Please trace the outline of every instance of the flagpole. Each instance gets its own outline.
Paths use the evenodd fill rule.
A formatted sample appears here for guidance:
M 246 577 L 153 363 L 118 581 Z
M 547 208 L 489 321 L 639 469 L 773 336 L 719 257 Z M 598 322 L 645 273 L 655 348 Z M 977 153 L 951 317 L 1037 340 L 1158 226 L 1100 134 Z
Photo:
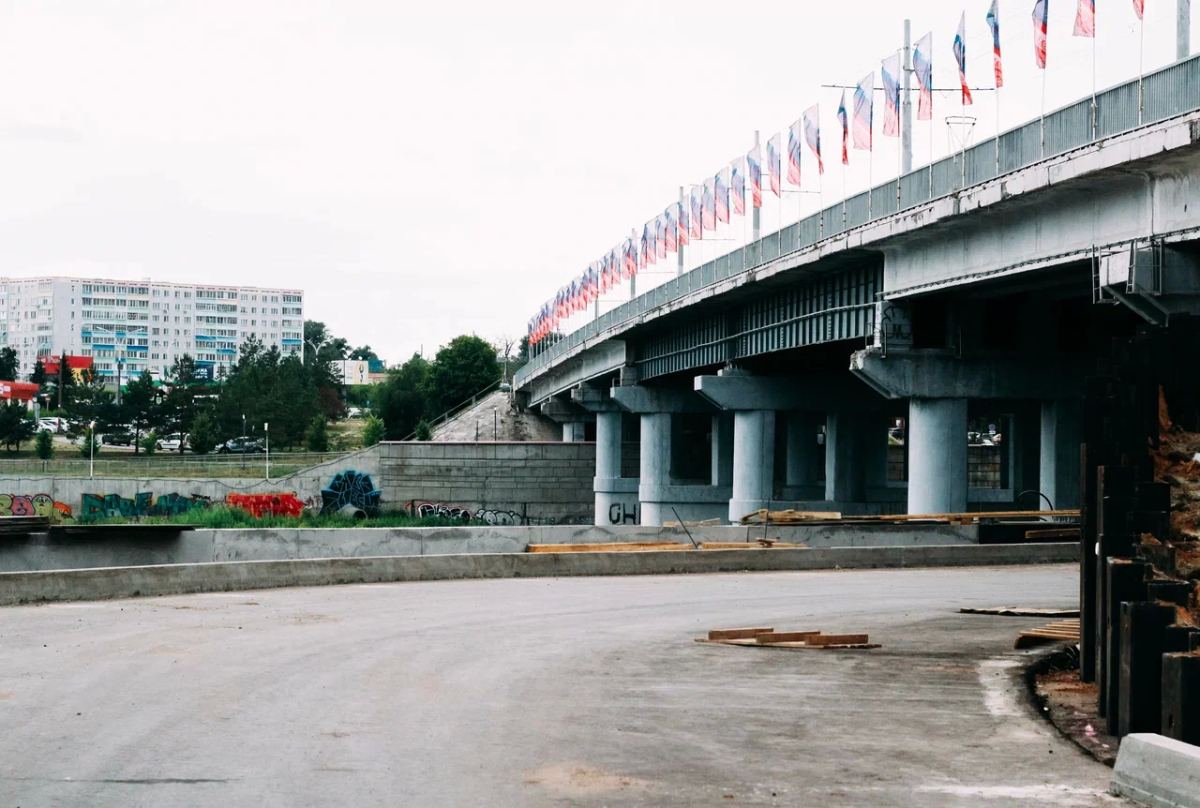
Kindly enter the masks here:
M 1092 140 L 1095 141 L 1097 134 L 1097 108 L 1096 97 L 1097 81 L 1096 58 L 1096 36 L 1094 14 L 1093 15 L 1092 52 L 1092 98 L 1091 102 L 1092 134 Z M 1139 108 L 1140 106 L 1140 81 L 1139 83 Z

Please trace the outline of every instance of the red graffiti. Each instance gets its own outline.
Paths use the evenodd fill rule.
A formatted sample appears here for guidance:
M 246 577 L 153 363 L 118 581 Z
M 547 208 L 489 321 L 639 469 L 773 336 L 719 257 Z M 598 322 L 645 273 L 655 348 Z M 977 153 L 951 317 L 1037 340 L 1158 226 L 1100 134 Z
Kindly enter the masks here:
M 237 507 L 247 511 L 257 518 L 265 516 L 300 516 L 305 506 L 303 502 L 298 499 L 294 493 L 266 493 L 262 494 L 227 494 L 226 499 L 226 505 L 233 507 Z

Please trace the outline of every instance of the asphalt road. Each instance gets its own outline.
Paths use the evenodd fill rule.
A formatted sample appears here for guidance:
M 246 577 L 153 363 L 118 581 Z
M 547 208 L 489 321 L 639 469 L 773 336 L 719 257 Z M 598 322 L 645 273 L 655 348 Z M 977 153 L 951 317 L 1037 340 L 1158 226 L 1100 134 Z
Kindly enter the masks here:
M 1079 752 L 1037 716 L 1013 674 L 1025 655 L 1011 650 L 1016 631 L 1044 620 L 958 615 L 959 605 L 1070 606 L 1077 600 L 1075 567 L 1040 567 L 438 582 L 261 591 L 0 609 L 0 806 L 575 806 L 796 806 L 1089 806 L 1126 804 L 1105 795 L 1110 771 Z M 884 648 L 863 652 L 793 652 L 704 645 L 691 641 L 709 629 L 746 625 L 866 632 Z

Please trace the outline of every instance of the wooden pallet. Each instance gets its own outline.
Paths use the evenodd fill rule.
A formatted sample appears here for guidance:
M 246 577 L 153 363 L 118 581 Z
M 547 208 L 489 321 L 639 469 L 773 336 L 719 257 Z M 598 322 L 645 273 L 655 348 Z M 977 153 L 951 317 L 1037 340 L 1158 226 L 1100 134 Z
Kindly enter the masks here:
M 706 638 L 695 638 L 696 643 L 730 645 L 745 647 L 770 648 L 789 650 L 863 650 L 879 648 L 880 644 L 869 642 L 868 634 L 846 634 L 826 635 L 818 630 L 810 630 L 778 632 L 769 627 L 711 630 Z
M 1014 648 L 1021 649 L 1052 642 L 1080 642 L 1080 622 L 1078 618 L 1064 620 L 1026 631 L 1020 632 L 1014 644 Z

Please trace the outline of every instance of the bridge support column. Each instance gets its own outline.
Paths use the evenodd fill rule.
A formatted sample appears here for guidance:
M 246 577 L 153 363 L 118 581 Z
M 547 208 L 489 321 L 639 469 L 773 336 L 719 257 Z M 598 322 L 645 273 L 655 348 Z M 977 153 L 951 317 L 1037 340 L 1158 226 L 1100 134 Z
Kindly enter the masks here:
M 562 424 L 563 442 L 582 442 L 586 440 L 585 433 L 586 428 L 584 422 L 567 422 Z
M 572 404 L 596 414 L 596 472 L 593 484 L 594 496 L 594 520 L 596 525 L 621 525 L 638 523 L 638 478 L 622 478 L 623 432 L 623 412 L 611 397 L 609 391 L 590 387 L 581 387 L 571 391 Z
M 712 459 L 712 486 L 731 487 L 733 483 L 734 453 L 734 418 L 732 413 L 721 413 L 712 417 L 712 441 L 711 445 Z
M 909 461 L 908 512 L 914 514 L 939 513 L 960 513 L 966 511 L 968 486 L 967 465 L 967 401 L 963 399 L 934 399 L 912 398 L 909 405 Z
M 671 444 L 671 413 L 645 413 L 640 415 L 640 489 L 661 489 L 670 485 Z M 674 520 L 668 508 L 664 516 L 661 503 L 645 501 L 640 492 L 641 506 L 641 524 L 660 525 L 665 521 Z
M 1040 492 L 1049 499 L 1055 509 L 1071 509 L 1079 507 L 1080 464 L 1080 451 L 1082 428 L 1080 406 L 1079 402 L 1071 400 L 1044 401 L 1041 406 L 1041 430 L 1039 484 Z M 1046 511 L 1050 506 L 1041 498 L 1039 508 Z
M 775 412 L 768 410 L 734 411 L 734 437 L 732 495 L 729 505 L 729 521 L 735 524 L 744 516 L 758 509 L 768 508 L 773 495 Z
M 866 473 L 865 452 L 868 417 L 861 413 L 835 412 L 828 414 L 826 428 L 826 477 L 825 500 L 835 503 L 866 502 Z
M 788 415 L 787 427 L 786 474 L 785 484 L 789 490 L 786 498 L 800 500 L 814 500 L 824 497 L 824 491 L 820 487 L 820 445 L 817 440 L 826 419 L 825 414 L 816 412 L 793 412 Z

